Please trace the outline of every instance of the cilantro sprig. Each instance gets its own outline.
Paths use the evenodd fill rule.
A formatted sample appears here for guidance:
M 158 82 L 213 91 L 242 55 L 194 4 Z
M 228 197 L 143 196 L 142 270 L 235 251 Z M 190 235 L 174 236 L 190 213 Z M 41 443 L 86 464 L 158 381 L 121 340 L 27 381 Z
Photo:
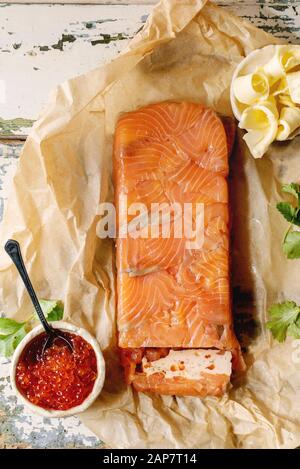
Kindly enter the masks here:
M 0 318 L 0 355 L 3 356 L 8 357 L 12 355 L 15 349 L 19 343 L 25 336 L 27 332 L 26 327 L 26 323 L 20 323 L 11 319 L 5 318 Z
M 300 258 L 300 231 L 295 230 L 294 226 L 300 227 L 300 185 L 296 183 L 292 183 L 290 184 L 284 184 L 282 187 L 282 191 L 291 195 L 295 198 L 297 202 L 296 206 L 288 202 L 279 202 L 277 205 L 277 209 L 290 224 L 285 234 L 282 245 L 284 253 L 288 259 L 293 259 Z
M 291 336 L 297 339 L 300 339 L 300 308 L 295 302 L 291 301 L 287 301 L 282 303 L 272 305 L 269 309 L 268 313 L 271 319 L 266 323 L 267 328 L 270 330 L 274 338 L 280 342 L 284 342 L 287 336 Z
M 4 317 L 0 318 L 0 356 L 9 357 L 12 355 L 17 346 L 27 333 L 30 330 L 32 321 L 37 319 L 36 313 L 33 313 L 26 322 L 18 322 L 12 319 L 6 318 Z M 63 318 L 64 308 L 62 301 L 52 300 L 41 300 L 40 302 L 42 309 L 46 318 L 50 322 L 60 320 Z

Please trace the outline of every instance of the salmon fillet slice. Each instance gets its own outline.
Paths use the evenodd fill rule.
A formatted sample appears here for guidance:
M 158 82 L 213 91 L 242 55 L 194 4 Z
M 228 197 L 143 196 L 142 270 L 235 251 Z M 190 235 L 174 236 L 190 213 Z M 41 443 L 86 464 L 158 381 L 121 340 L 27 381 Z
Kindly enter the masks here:
M 164 373 L 158 374 L 153 375 L 148 378 L 144 375 L 139 374 L 134 380 L 134 387 L 136 391 L 143 392 L 150 391 L 159 394 L 166 395 L 189 396 L 195 396 L 204 397 L 208 395 L 219 397 L 223 395 L 226 391 L 226 389 L 230 380 L 230 375 L 223 374 L 217 375 L 209 375 L 203 373 L 201 377 L 197 379 L 177 378 L 170 379 L 164 377 Z
M 166 225 L 162 223 L 157 226 L 155 232 L 157 237 L 153 238 L 147 224 L 145 232 L 146 237 L 135 238 L 129 237 L 118 240 L 118 245 L 122 266 L 122 271 L 127 272 L 142 271 L 146 269 L 152 270 L 156 267 L 162 269 L 168 269 L 172 267 L 181 265 L 187 257 L 185 248 L 187 239 L 183 233 L 178 239 L 176 236 L 176 221 L 170 219 L 170 224 Z M 204 264 L 203 268 L 209 264 L 211 269 L 218 268 L 219 262 L 215 262 L 217 259 L 221 261 L 220 248 L 214 256 L 214 251 L 205 251 L 206 246 L 210 248 L 213 243 L 217 244 L 221 246 L 223 232 L 223 244 L 226 244 L 228 240 L 227 234 L 228 216 L 228 211 L 227 204 L 221 203 L 206 204 L 203 216 L 203 226 L 206 234 L 203 246 L 203 250 L 191 249 L 191 253 L 196 258 L 192 260 L 194 266 L 193 270 L 195 277 L 200 275 L 196 267 L 197 265 L 201 271 L 202 262 Z M 228 256 L 223 248 L 223 254 L 222 263 L 224 275 L 228 275 L 225 269 L 226 260 L 228 263 Z M 191 216 L 196 218 L 195 208 L 195 204 L 193 204 Z M 158 190 L 157 195 L 158 200 L 160 200 L 160 193 Z M 203 260 L 206 252 L 206 261 Z M 157 187 L 156 180 L 154 186 Z
M 126 381 L 140 391 L 150 391 L 165 394 L 190 395 L 219 395 L 223 393 L 230 379 L 230 372 L 203 370 L 196 377 L 188 375 L 203 358 L 202 354 L 193 356 L 193 361 L 186 363 L 190 350 L 212 349 L 226 353 L 235 368 L 243 368 L 243 362 L 238 342 L 233 331 L 230 301 L 229 268 L 229 230 L 228 189 L 226 177 L 228 173 L 228 153 L 233 147 L 235 128 L 233 121 L 227 118 L 222 121 L 213 110 L 198 104 L 186 102 L 162 102 L 122 115 L 117 124 L 114 145 L 114 179 L 116 203 L 118 216 L 117 257 L 117 319 L 121 359 L 125 372 Z M 167 237 L 164 231 L 165 222 L 163 214 L 155 211 L 157 204 L 174 204 L 183 212 L 187 203 L 190 207 L 190 228 L 194 227 L 199 213 L 197 204 L 201 204 L 202 212 L 201 226 L 187 235 L 183 229 L 178 235 L 178 212 L 172 213 Z M 180 350 L 187 370 L 186 374 L 168 375 L 168 370 L 157 371 L 155 363 L 166 363 L 175 350 Z M 140 213 L 140 207 L 144 207 L 137 224 L 139 229 L 135 234 L 135 215 Z M 138 205 L 137 213 L 126 209 L 132 204 Z M 125 225 L 128 230 L 128 237 L 121 236 Z M 120 197 L 126 198 L 127 206 L 120 202 Z M 202 229 L 202 237 L 200 242 L 198 236 Z M 212 370 L 216 367 L 216 363 L 211 363 Z M 211 352 L 217 362 L 219 357 Z M 156 370 L 149 375 L 149 368 Z

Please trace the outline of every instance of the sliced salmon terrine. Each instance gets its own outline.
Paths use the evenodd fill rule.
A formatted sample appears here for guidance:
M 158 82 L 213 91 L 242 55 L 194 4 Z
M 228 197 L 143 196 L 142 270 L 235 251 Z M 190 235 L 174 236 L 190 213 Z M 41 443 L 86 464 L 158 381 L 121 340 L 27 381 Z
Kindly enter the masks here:
M 117 123 L 114 145 L 114 180 L 118 227 L 116 245 L 117 269 L 117 318 L 119 346 L 127 384 L 132 384 L 137 391 L 176 395 L 223 395 L 230 380 L 232 369 L 244 367 L 239 345 L 233 330 L 229 274 L 229 245 L 228 172 L 228 155 L 232 148 L 235 132 L 234 122 L 228 119 L 222 121 L 214 111 L 201 105 L 188 102 L 161 102 L 122 115 Z

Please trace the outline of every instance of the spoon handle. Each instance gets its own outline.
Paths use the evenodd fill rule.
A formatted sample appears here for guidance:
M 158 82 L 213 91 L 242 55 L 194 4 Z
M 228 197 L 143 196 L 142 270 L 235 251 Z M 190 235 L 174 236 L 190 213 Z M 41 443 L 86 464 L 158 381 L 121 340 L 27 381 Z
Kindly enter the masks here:
M 25 267 L 21 252 L 19 243 L 15 240 L 9 239 L 6 243 L 4 248 L 7 253 L 15 265 L 24 283 L 26 289 L 30 297 L 35 309 L 42 324 L 44 328 L 47 333 L 51 333 L 52 329 L 45 317 L 37 297 Z

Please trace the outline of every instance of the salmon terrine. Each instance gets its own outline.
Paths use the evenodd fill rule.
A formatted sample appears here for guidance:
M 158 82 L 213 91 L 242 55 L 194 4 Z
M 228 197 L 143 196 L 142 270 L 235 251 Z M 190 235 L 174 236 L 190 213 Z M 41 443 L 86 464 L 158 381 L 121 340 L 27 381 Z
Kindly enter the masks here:
M 117 222 L 116 256 L 117 260 L 117 313 L 118 341 L 126 381 L 138 391 L 174 395 L 220 396 L 225 392 L 233 370 L 244 368 L 240 347 L 233 330 L 229 273 L 229 218 L 227 177 L 228 173 L 228 157 L 235 137 L 235 123 L 230 119 L 221 119 L 212 109 L 189 102 L 162 102 L 123 114 L 118 121 L 114 140 L 114 179 Z M 190 230 L 185 229 L 190 223 Z

